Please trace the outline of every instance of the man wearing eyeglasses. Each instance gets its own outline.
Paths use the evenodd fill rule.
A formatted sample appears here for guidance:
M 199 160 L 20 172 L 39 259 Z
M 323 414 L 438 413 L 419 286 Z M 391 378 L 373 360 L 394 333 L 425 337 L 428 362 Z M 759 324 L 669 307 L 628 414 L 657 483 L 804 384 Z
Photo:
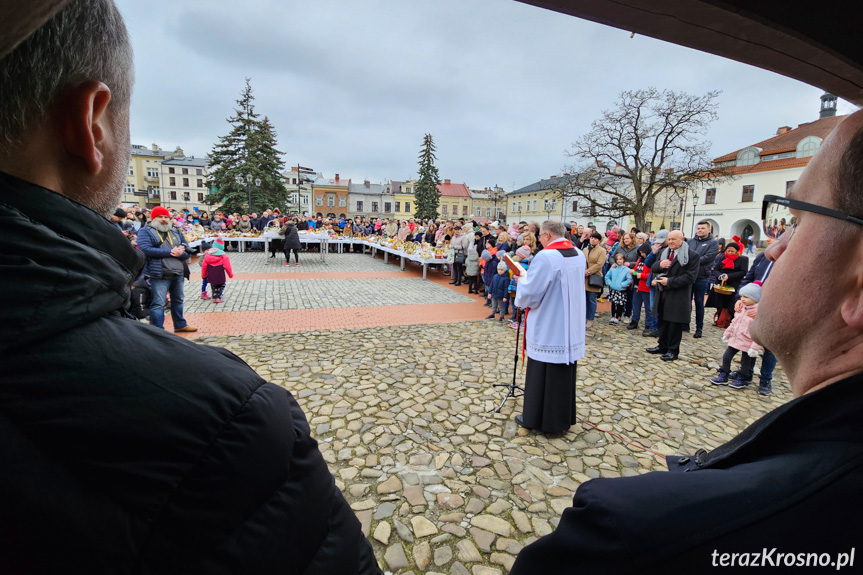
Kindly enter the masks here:
M 512 568 L 511 575 L 581 573 L 702 573 L 729 564 L 734 554 L 737 566 L 794 566 L 815 565 L 834 569 L 844 560 L 845 567 L 863 538 L 863 499 L 859 493 L 863 480 L 863 197 L 863 111 L 845 119 L 825 141 L 794 186 L 791 198 L 766 196 L 763 209 L 765 233 L 775 218 L 786 217 L 787 229 L 765 251 L 773 263 L 751 331 L 754 340 L 774 352 L 788 376 L 795 399 L 764 416 L 727 443 L 710 452 L 700 450 L 690 457 L 667 457 L 669 472 L 655 472 L 628 478 L 592 480 L 581 485 L 555 532 L 524 548 Z M 819 249 L 810 239 L 831 237 L 830 249 Z

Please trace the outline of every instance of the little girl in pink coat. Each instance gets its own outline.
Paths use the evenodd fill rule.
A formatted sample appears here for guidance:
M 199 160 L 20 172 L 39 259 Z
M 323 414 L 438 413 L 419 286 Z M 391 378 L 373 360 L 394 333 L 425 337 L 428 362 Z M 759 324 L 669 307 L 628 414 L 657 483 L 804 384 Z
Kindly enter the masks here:
M 757 307 L 761 294 L 761 282 L 757 281 L 744 286 L 740 291 L 740 299 L 744 306 L 742 310 L 736 313 L 734 318 L 724 334 L 723 341 L 728 345 L 722 359 L 722 364 L 718 371 L 718 375 L 710 380 L 714 385 L 727 385 L 734 389 L 743 389 L 752 383 L 754 360 L 761 352 L 763 348 L 751 339 L 750 328 L 753 318 L 749 316 L 748 312 Z M 738 351 L 743 352 L 741 359 L 741 367 L 736 378 L 729 383 L 730 364 Z

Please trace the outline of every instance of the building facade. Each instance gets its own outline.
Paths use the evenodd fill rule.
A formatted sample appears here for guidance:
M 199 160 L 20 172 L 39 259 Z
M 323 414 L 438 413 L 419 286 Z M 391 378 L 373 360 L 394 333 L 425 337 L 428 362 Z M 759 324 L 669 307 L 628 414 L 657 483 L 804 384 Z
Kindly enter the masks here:
M 157 205 L 161 202 L 160 189 L 160 171 L 162 161 L 177 156 L 183 156 L 183 151 L 179 146 L 173 151 L 162 150 L 155 142 L 150 148 L 140 145 L 131 145 L 129 167 L 122 196 L 122 201 L 127 207 L 137 204 L 143 208 Z
M 819 119 L 811 122 L 799 124 L 795 129 L 785 125 L 779 128 L 775 136 L 714 159 L 716 165 L 728 167 L 733 177 L 716 185 L 704 185 L 694 190 L 690 190 L 684 200 L 684 215 L 681 229 L 687 235 L 691 235 L 694 224 L 703 219 L 710 223 L 716 236 L 728 238 L 737 235 L 744 239 L 752 235 L 757 244 L 764 244 L 761 222 L 762 201 L 765 195 L 786 196 L 824 140 L 847 116 L 835 116 L 836 106 L 836 97 L 825 93 L 821 98 L 821 110 Z
M 471 219 L 471 198 L 470 191 L 465 184 L 453 184 L 450 179 L 445 179 L 443 183 L 438 185 L 437 188 L 440 194 L 439 214 L 442 219 L 459 219 L 457 218 Z
M 349 187 L 348 204 L 348 214 L 350 217 L 375 218 L 379 217 L 384 195 L 386 184 L 372 184 L 367 179 L 361 184 L 355 184 L 351 183 Z M 391 193 L 387 198 L 392 198 Z
M 334 178 L 329 179 L 323 178 L 316 180 L 312 186 L 312 195 L 314 199 L 314 204 L 310 212 L 325 217 L 335 218 L 348 216 L 348 204 L 350 183 L 351 179 L 340 179 L 340 175 L 337 173 Z
M 411 180 L 402 182 L 392 182 L 398 184 L 398 188 L 394 188 L 393 193 L 393 216 L 397 219 L 410 219 L 415 216 L 416 208 L 415 196 L 414 193 L 417 180 Z
M 207 186 L 207 158 L 177 156 L 162 161 L 160 165 L 159 180 L 159 185 L 161 192 L 161 205 L 178 210 L 209 210 L 209 190 Z
M 567 222 L 574 221 L 582 225 L 594 223 L 598 230 L 605 231 L 606 227 L 618 222 L 605 218 L 597 218 L 592 214 L 588 202 L 578 198 L 560 198 L 560 190 L 568 180 L 558 176 L 553 177 L 539 181 L 506 194 L 505 202 L 510 218 L 519 221 L 535 221 L 539 222 L 550 219 Z
M 297 167 L 293 166 L 290 171 L 283 173 L 283 181 L 285 186 L 288 191 L 289 205 L 287 206 L 289 212 L 304 215 L 313 213 L 312 191 L 314 182 L 322 177 L 318 174 L 298 174 Z

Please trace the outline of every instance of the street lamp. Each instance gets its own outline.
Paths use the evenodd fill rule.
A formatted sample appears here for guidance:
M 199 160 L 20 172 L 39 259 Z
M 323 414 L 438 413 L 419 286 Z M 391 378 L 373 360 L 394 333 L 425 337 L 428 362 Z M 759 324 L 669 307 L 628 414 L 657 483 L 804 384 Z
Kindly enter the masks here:
M 692 196 L 693 198 L 693 207 L 692 224 L 692 228 L 690 238 L 694 236 L 694 229 L 696 220 L 695 213 L 699 197 L 697 191 L 694 191 Z
M 238 184 L 246 189 L 248 196 L 249 213 L 254 212 L 252 202 L 253 177 L 250 173 L 246 173 L 245 181 L 242 175 L 237 175 L 235 179 Z M 254 187 L 259 189 L 262 182 L 259 177 L 254 179 Z

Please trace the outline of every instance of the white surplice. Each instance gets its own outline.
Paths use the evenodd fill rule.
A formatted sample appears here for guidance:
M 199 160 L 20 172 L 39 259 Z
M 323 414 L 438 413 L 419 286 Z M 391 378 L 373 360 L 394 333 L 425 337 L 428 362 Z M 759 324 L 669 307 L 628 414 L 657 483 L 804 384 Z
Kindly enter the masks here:
M 530 309 L 527 320 L 526 353 L 531 359 L 554 364 L 572 364 L 585 355 L 585 324 L 586 316 L 585 283 L 586 257 L 576 248 L 577 255 L 565 258 L 558 250 L 545 248 L 533 258 L 525 279 L 519 279 L 514 306 Z M 556 242 L 551 242 L 548 247 L 553 247 Z

